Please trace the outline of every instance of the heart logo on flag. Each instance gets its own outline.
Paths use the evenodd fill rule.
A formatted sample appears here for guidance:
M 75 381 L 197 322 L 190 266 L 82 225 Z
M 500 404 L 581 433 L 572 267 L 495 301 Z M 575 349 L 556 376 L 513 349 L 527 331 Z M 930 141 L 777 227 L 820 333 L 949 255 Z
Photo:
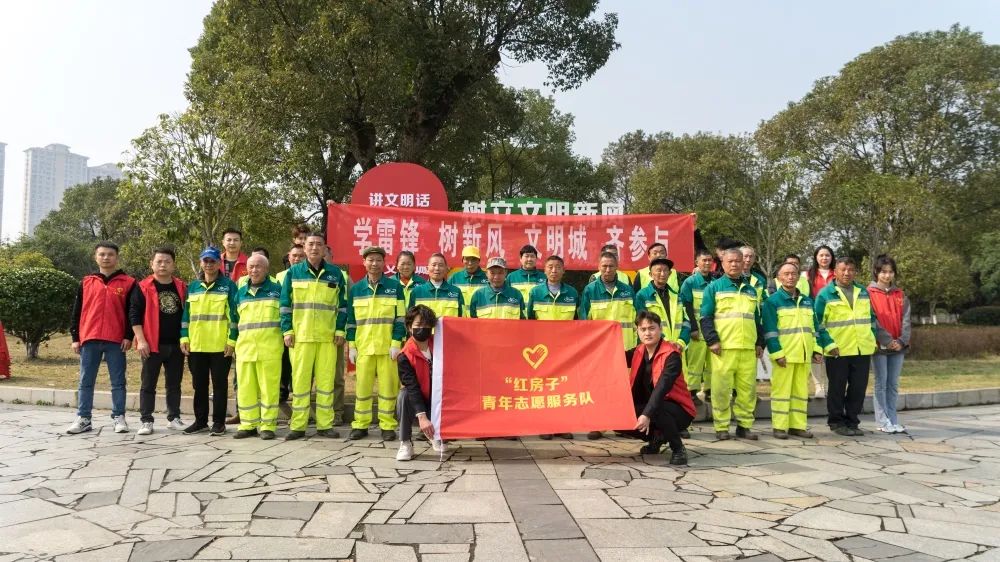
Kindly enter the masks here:
M 549 352 L 547 347 L 543 344 L 539 344 L 533 347 L 527 347 L 522 350 L 522 356 L 533 369 L 537 369 L 540 364 L 547 358 Z

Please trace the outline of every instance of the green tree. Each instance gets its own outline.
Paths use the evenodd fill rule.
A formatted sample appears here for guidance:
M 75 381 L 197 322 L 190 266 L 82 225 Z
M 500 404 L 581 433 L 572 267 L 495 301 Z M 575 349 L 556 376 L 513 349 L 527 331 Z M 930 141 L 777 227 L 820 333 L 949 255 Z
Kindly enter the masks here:
M 24 342 L 28 359 L 37 359 L 39 344 L 49 340 L 53 334 L 65 332 L 69 329 L 71 317 L 70 313 L 77 291 L 78 283 L 70 274 L 53 269 L 40 268 L 0 269 L 0 320 L 7 331 Z
M 357 169 L 368 170 L 381 161 L 396 160 L 423 163 L 432 159 L 434 145 L 445 131 L 463 129 L 483 130 L 490 120 L 453 123 L 456 117 L 482 117 L 482 112 L 468 111 L 467 100 L 487 100 L 498 84 L 496 72 L 504 56 L 522 63 L 537 61 L 547 65 L 550 85 L 560 90 L 576 87 L 602 67 L 618 44 L 613 40 L 618 18 L 612 13 L 596 19 L 597 0 L 452 0 L 441 2 L 400 0 L 317 2 L 274 1 L 256 4 L 229 0 L 217 2 L 205 20 L 204 32 L 192 52 L 193 63 L 188 85 L 188 98 L 214 111 L 234 149 L 287 183 L 293 181 L 316 202 L 345 200 Z
M 0 262 L 0 268 L 6 267 L 9 268 L 38 268 L 55 269 L 53 262 L 47 257 L 39 252 L 29 251 L 17 255 L 7 264 Z
M 981 284 L 980 291 L 988 302 L 997 302 L 1000 298 L 1000 229 L 981 235 L 977 241 L 977 246 L 971 260 L 971 268 L 978 276 Z
M 608 168 L 612 174 L 612 181 L 610 187 L 601 195 L 609 201 L 619 201 L 624 204 L 626 213 L 632 212 L 634 188 L 631 181 L 639 171 L 648 169 L 652 167 L 658 144 L 662 141 L 672 137 L 669 133 L 646 134 L 641 128 L 623 135 L 616 141 L 610 143 L 603 151 L 601 164 Z
M 906 292 L 915 310 L 919 310 L 924 304 L 929 314 L 934 318 L 934 313 L 940 305 L 950 310 L 971 301 L 974 289 L 967 262 L 959 255 L 935 240 L 932 235 L 922 234 L 902 240 L 893 254 L 899 270 L 898 283 Z M 865 280 L 862 273 L 858 281 Z M 866 279 L 871 279 L 870 270 Z

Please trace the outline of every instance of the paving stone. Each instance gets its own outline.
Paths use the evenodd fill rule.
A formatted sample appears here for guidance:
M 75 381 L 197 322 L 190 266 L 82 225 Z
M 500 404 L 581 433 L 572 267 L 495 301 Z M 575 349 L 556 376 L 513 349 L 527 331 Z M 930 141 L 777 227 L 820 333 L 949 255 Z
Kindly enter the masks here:
M 310 501 L 277 501 L 273 502 L 261 502 L 254 513 L 254 516 L 275 519 L 293 519 L 307 521 L 311 519 L 319 503 Z
M 769 529 L 765 529 L 761 531 L 767 535 L 776 538 L 793 547 L 808 553 L 820 560 L 827 562 L 849 562 L 849 558 L 842 552 L 826 540 L 820 539 Z
M 584 539 L 564 539 L 562 540 L 526 540 L 525 545 L 530 559 L 558 562 L 599 562 L 599 559 L 590 544 Z
M 151 519 L 151 517 L 141 512 L 118 505 L 109 505 L 103 507 L 77 512 L 76 516 L 111 530 L 116 531 L 128 530 L 134 524 Z
M 850 513 L 822 506 L 801 511 L 785 520 L 785 524 L 799 527 L 843 531 L 862 534 L 871 533 L 881 529 L 881 521 L 878 517 L 862 514 Z
M 690 523 L 649 519 L 588 519 L 579 521 L 580 528 L 594 548 L 635 547 L 662 547 L 701 546 L 707 544 L 690 533 L 694 525 Z
M 74 554 L 69 554 L 55 557 L 56 562 L 123 562 L 128 561 L 133 547 L 133 543 L 126 543 L 87 551 Z
M 483 492 L 479 493 L 465 492 L 443 492 L 430 495 L 415 512 L 410 521 L 417 523 L 469 523 L 492 522 L 509 522 L 513 520 L 511 513 L 503 494 L 499 492 Z
M 978 551 L 976 545 L 970 542 L 959 542 L 955 540 L 949 540 L 911 534 L 880 531 L 866 536 L 871 539 L 910 550 L 946 559 L 959 559 L 967 557 Z
M 417 558 L 412 546 L 393 546 L 382 544 L 372 544 L 364 542 L 357 542 L 356 562 L 383 562 L 387 561 L 400 562 L 417 562 Z
M 435 544 L 421 543 L 418 548 L 420 555 L 427 554 L 463 553 L 468 553 L 470 550 L 470 544 Z M 469 543 L 473 540 L 470 538 Z
M 204 515 L 226 515 L 231 514 L 248 515 L 252 514 L 262 499 L 262 496 L 247 496 L 249 497 L 231 498 L 222 498 L 210 501 L 204 511 Z
M 651 513 L 649 517 L 668 520 L 689 522 L 701 524 L 714 524 L 727 527 L 743 528 L 750 530 L 761 530 L 775 526 L 774 522 L 744 514 L 719 510 L 706 510 L 701 510 L 670 511 Z
M 484 523 L 474 525 L 475 530 L 474 561 L 479 562 L 485 561 L 492 562 L 527 562 L 528 557 L 515 524 L 511 523 Z
M 500 480 L 510 479 L 511 480 L 526 480 L 530 479 L 543 480 L 545 476 L 535 463 L 530 460 L 503 460 L 494 462 L 494 466 L 497 475 Z
M 331 538 L 347 538 L 368 511 L 372 504 L 358 503 L 323 503 L 302 530 L 302 536 L 307 536 Z
M 120 541 L 121 537 L 87 521 L 66 515 L 0 527 L 0 548 L 7 552 L 22 553 L 43 558 L 63 554 L 67 554 L 116 543 Z
M 563 505 L 539 505 L 515 504 L 510 507 L 522 539 L 527 540 L 583 538 L 583 534 L 577 524 Z
M 595 552 L 602 562 L 679 562 L 682 560 L 667 548 L 594 548 Z
M 355 541 L 347 539 L 304 538 L 262 537 L 220 537 L 211 544 L 213 548 L 227 553 L 234 559 L 267 559 L 274 553 L 278 553 L 291 559 L 345 559 L 351 556 Z
M 293 537 L 298 536 L 304 524 L 302 520 L 288 519 L 270 519 L 258 518 L 252 520 L 248 531 L 250 535 L 267 536 L 278 536 Z
M 583 473 L 583 478 L 588 478 L 600 480 L 616 480 L 628 482 L 632 480 L 632 476 L 630 472 L 626 470 L 593 468 L 587 468 Z
M 121 493 L 121 489 L 103 492 L 95 492 L 84 495 L 79 501 L 75 507 L 78 510 L 84 510 L 118 503 L 118 499 Z
M 6 503 L 0 511 L 0 527 L 5 527 L 22 523 L 49 518 L 71 513 L 72 511 L 47 501 L 35 498 L 29 498 L 24 500 Z
M 546 479 L 513 479 L 501 478 L 500 484 L 507 502 L 513 505 L 525 505 L 557 504 L 562 503 Z
M 501 491 L 500 485 L 496 475 L 463 475 L 452 482 L 448 487 L 448 491 L 477 492 L 497 492 Z
M 364 534 L 367 541 L 373 543 L 404 544 L 428 543 L 447 544 L 465 544 L 472 543 L 474 539 L 474 530 L 471 524 L 411 524 L 405 525 L 388 525 L 366 524 Z
M 425 554 L 421 556 L 422 562 L 468 562 L 471 556 L 467 553 L 433 553 L 431 554 Z
M 914 553 L 913 551 L 869 538 L 857 536 L 859 537 L 851 537 L 839 540 L 832 543 L 839 549 L 847 552 L 856 557 L 863 557 L 869 559 L 876 559 L 896 557 Z
M 210 536 L 186 539 L 170 540 L 160 540 L 152 542 L 140 542 L 135 544 L 129 562 L 164 562 L 168 561 L 193 558 L 199 551 L 213 540 Z
M 570 513 L 575 519 L 596 518 L 629 518 L 628 514 L 601 490 L 564 490 L 556 492 Z

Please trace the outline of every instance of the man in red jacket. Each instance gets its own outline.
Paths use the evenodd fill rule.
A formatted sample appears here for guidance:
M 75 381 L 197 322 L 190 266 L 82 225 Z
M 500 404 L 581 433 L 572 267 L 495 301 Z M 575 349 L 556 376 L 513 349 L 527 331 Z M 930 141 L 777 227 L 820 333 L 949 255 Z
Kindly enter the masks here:
M 153 432 L 153 410 L 155 406 L 156 389 L 161 369 L 165 370 L 165 379 L 168 428 L 181 431 L 185 427 L 180 417 L 181 383 L 185 358 L 180 349 L 180 336 L 181 320 L 186 292 L 186 284 L 175 276 L 175 252 L 170 246 L 154 249 L 150 267 L 153 273 L 134 287 L 129 310 L 129 320 L 135 334 L 136 347 L 142 358 L 140 401 L 141 428 L 137 431 L 137 435 L 147 435 Z
M 128 433 L 128 427 L 124 417 L 126 397 L 125 352 L 131 347 L 133 331 L 127 319 L 132 290 L 136 281 L 118 268 L 118 246 L 110 242 L 99 242 L 95 247 L 94 257 L 100 272 L 86 275 L 81 281 L 72 312 L 71 333 L 73 351 L 81 356 L 81 364 L 78 395 L 78 419 L 66 430 L 70 435 L 92 430 L 91 415 L 95 382 L 102 357 L 107 363 L 112 387 L 112 415 L 115 433 Z
M 228 228 L 223 232 L 222 244 L 224 251 L 222 258 L 222 269 L 220 273 L 226 276 L 235 283 L 243 276 L 248 275 L 247 266 L 247 256 L 241 252 L 242 244 L 242 232 L 234 228 Z

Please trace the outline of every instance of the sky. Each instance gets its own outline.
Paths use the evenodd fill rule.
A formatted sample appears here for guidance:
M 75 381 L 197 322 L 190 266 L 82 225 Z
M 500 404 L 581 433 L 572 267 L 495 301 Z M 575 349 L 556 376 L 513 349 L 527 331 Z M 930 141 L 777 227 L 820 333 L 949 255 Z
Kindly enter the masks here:
M 987 43 L 1000 43 L 1000 3 L 993 0 L 842 0 L 834 2 L 751 1 L 603 0 L 600 10 L 619 13 L 617 38 L 621 46 L 597 74 L 575 91 L 553 92 L 544 87 L 546 71 L 543 65 L 506 61 L 499 72 L 502 81 L 512 86 L 537 88 L 555 97 L 559 110 L 575 115 L 576 151 L 597 161 L 606 145 L 631 130 L 734 133 L 747 132 L 808 92 L 815 79 L 833 74 L 858 55 L 905 33 L 947 28 L 956 23 L 982 33 Z M 0 142 L 7 142 L 1 236 L 16 237 L 21 224 L 25 148 L 55 143 L 68 144 L 73 152 L 90 157 L 89 165 L 120 161 L 131 140 L 156 122 L 157 114 L 184 110 L 183 85 L 191 63 L 188 49 L 197 42 L 210 0 L 36 0 L 0 3 Z

